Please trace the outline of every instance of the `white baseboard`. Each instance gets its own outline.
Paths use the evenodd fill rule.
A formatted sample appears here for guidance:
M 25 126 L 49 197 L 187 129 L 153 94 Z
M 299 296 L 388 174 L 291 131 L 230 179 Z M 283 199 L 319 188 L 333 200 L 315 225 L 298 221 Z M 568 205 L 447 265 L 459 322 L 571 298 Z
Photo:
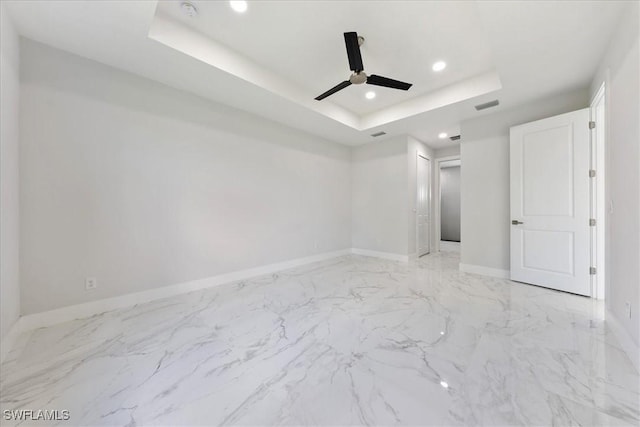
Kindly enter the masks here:
M 74 305 L 39 313 L 32 314 L 20 317 L 11 332 L 17 336 L 24 332 L 38 328 L 57 324 L 76 319 L 84 318 L 115 309 L 123 308 L 212 287 L 236 281 L 273 273 L 307 264 L 350 254 L 352 249 L 345 249 L 337 251 L 329 252 L 311 256 L 224 274 L 202 279 L 166 286 L 160 288 L 123 295 Z M 11 345 L 4 346 L 5 340 L 9 345 L 14 343 L 3 339 L 2 351 L 9 351 Z
M 386 259 L 408 263 L 409 261 L 409 255 L 406 255 L 391 253 L 382 252 L 363 249 L 353 248 L 351 250 L 352 254 L 367 256 Z
M 629 357 L 637 372 L 640 372 L 640 346 L 637 345 L 629 335 L 622 325 L 616 318 L 609 309 L 606 309 L 605 316 L 605 321 Z
M 5 336 L 0 343 L 0 364 L 4 361 L 6 356 L 15 345 L 19 336 L 23 331 L 21 323 L 21 318 L 17 318 Z
M 505 270 L 492 268 L 481 266 L 459 263 L 459 269 L 461 272 L 477 274 L 487 276 L 499 278 L 504 279 L 510 279 L 510 270 Z
M 460 242 L 443 241 L 439 241 L 439 250 L 441 251 L 454 252 L 460 252 Z

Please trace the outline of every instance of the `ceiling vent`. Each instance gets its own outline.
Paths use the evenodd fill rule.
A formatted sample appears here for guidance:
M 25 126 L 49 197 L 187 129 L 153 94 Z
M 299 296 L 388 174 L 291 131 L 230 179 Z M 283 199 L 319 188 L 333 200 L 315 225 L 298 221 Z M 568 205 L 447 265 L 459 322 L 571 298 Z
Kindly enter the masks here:
M 456 136 L 451 136 L 450 139 L 452 141 L 457 141 L 461 139 L 461 136 L 459 135 L 454 135 Z
M 479 111 L 497 106 L 499 105 L 499 101 L 498 100 L 494 100 L 489 102 L 477 105 L 475 107 L 476 110 Z
M 377 137 L 381 136 L 386 135 L 386 132 L 382 131 L 378 132 L 377 132 L 373 134 L 370 135 L 373 137 Z

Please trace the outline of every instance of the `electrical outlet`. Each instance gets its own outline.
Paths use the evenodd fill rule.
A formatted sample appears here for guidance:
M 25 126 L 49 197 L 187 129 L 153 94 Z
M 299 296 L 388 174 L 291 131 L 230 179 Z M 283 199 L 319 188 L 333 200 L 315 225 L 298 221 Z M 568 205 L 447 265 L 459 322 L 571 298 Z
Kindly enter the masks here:
M 626 303 L 625 301 L 625 313 L 628 318 L 631 319 L 631 303 L 627 301 Z
M 97 288 L 97 279 L 92 277 L 89 277 L 85 279 L 85 290 L 93 290 Z

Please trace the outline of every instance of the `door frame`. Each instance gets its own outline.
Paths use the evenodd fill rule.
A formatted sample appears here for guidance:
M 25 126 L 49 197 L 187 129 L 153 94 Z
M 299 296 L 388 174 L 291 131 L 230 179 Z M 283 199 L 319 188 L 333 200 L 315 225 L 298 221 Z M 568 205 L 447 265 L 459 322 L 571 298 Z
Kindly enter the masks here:
M 603 81 L 590 102 L 590 120 L 596 123 L 595 128 L 591 129 L 590 136 L 590 145 L 591 151 L 590 162 L 590 169 L 596 170 L 596 176 L 590 180 L 590 201 L 591 217 L 596 219 L 596 226 L 591 229 L 591 265 L 596 267 L 596 274 L 591 276 L 592 282 L 592 298 L 605 300 L 606 289 L 607 231 L 608 225 L 607 212 L 607 189 L 606 185 L 607 165 L 607 139 L 608 125 L 607 121 L 608 113 L 608 106 L 606 90 L 606 83 Z M 604 118 L 602 122 L 596 120 L 594 107 L 600 103 L 604 108 Z
M 419 183 L 418 164 L 421 157 L 429 162 L 427 174 L 429 180 L 427 188 L 428 192 L 427 196 L 429 207 L 429 224 L 428 251 L 424 255 L 431 254 L 434 248 L 432 244 L 433 240 L 432 236 L 433 226 L 433 199 L 432 195 L 433 181 L 433 163 L 430 156 L 417 150 L 415 159 L 416 163 L 416 189 L 415 198 L 416 202 L 414 211 L 415 215 L 414 221 L 415 221 L 416 236 L 415 243 L 415 250 L 416 258 L 420 258 L 420 254 L 419 220 L 418 204 L 419 196 Z
M 434 235 L 435 239 L 434 252 L 440 252 L 441 230 L 441 180 L 440 173 L 441 169 L 440 167 L 441 163 L 454 160 L 461 160 L 460 154 L 456 155 L 441 157 L 435 159 L 434 187 L 437 193 L 434 202 Z M 461 237 L 461 245 L 462 243 L 462 235 Z

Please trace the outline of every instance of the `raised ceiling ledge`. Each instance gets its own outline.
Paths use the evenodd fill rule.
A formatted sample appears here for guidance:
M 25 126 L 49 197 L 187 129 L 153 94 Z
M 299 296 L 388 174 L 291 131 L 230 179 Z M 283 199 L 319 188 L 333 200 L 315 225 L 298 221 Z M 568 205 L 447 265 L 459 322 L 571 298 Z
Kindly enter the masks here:
M 475 76 L 386 108 L 361 116 L 333 103 L 326 101 L 319 102 L 313 99 L 313 95 L 291 83 L 285 79 L 205 35 L 164 14 L 157 9 L 149 29 L 148 38 L 253 84 L 358 131 L 363 131 L 480 96 L 503 89 L 498 73 L 494 70 Z
M 388 108 L 375 112 L 371 113 L 360 118 L 360 130 L 365 130 L 392 122 L 447 106 L 486 94 L 500 90 L 502 87 L 499 75 L 494 70 L 486 73 L 473 77 L 431 92 L 425 95 L 414 98 Z

